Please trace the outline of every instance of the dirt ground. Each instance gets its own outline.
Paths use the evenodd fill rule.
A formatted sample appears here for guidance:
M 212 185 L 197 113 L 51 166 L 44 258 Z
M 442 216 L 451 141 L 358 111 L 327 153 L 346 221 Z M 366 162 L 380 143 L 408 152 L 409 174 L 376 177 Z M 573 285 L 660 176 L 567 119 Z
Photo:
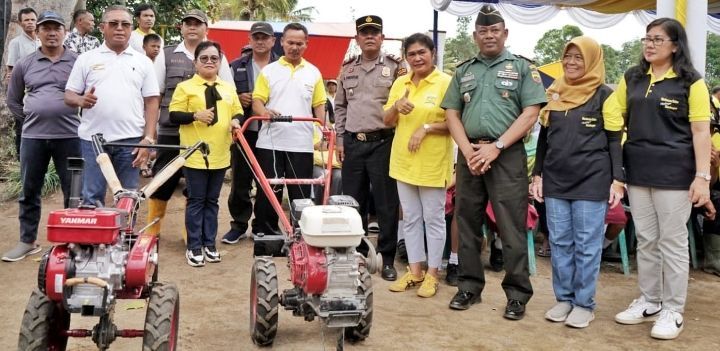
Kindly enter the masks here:
M 549 259 L 538 258 L 538 273 L 532 279 L 535 295 L 528 305 L 526 316 L 522 321 L 507 321 L 502 316 L 506 300 L 500 284 L 504 273 L 486 272 L 487 284 L 480 303 L 465 311 L 448 310 L 448 303 L 457 289 L 441 283 L 437 296 L 427 299 L 417 297 L 413 292 L 393 293 L 388 291 L 389 283 L 374 275 L 374 322 L 369 339 L 356 345 L 347 345 L 346 350 L 395 350 L 403 348 L 425 350 L 665 350 L 687 349 L 694 350 L 720 350 L 720 279 L 698 271 L 691 272 L 685 330 L 676 341 L 657 341 L 649 337 L 651 324 L 624 326 L 615 323 L 612 317 L 638 295 L 635 271 L 631 277 L 623 277 L 619 265 L 604 264 L 598 287 L 596 319 L 588 329 L 578 330 L 545 321 L 542 314 L 554 303 Z M 224 260 L 217 264 L 208 264 L 203 268 L 192 268 L 185 263 L 183 243 L 179 234 L 183 221 L 183 205 L 178 191 L 170 204 L 168 216 L 163 228 L 160 267 L 160 281 L 177 283 L 181 297 L 179 350 L 248 350 L 259 349 L 252 344 L 249 333 L 249 286 L 252 241 L 246 240 L 235 246 L 217 244 Z M 16 349 L 18 331 L 26 303 L 32 289 L 36 286 L 38 261 L 36 255 L 16 263 L 0 262 L 0 279 L 2 290 L 0 301 L 0 350 Z M 280 310 L 279 327 L 273 350 L 322 350 L 324 344 L 319 321 L 306 322 L 287 311 Z M 17 203 L 0 203 L 0 236 L 0 250 L 5 251 L 18 240 Z M 145 309 L 129 309 L 131 301 L 119 301 L 116 310 L 116 324 L 121 328 L 142 329 Z M 141 339 L 119 339 L 112 345 L 111 350 L 141 350 Z M 61 194 L 56 194 L 44 200 L 43 224 L 49 210 L 61 207 Z M 290 287 L 285 259 L 276 259 L 282 289 Z M 92 340 L 86 339 L 70 339 L 69 350 L 95 349 Z M 94 318 L 83 318 L 73 315 L 71 328 L 91 328 L 98 321 Z M 218 241 L 229 225 L 229 214 L 222 200 Z M 39 237 L 44 249 L 48 247 L 45 229 L 41 227 Z M 230 187 L 225 186 L 220 199 L 226 199 Z M 402 263 L 395 264 L 403 272 Z

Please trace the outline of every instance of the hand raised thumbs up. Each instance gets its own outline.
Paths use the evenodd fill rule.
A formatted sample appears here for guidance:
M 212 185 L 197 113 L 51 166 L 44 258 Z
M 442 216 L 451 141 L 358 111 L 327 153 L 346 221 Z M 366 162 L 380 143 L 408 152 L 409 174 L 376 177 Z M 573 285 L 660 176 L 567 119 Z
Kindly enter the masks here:
M 213 121 L 214 115 L 214 106 L 209 109 L 202 110 L 195 112 L 194 117 L 195 120 L 209 125 Z
M 406 89 L 406 90 L 402 98 L 395 102 L 395 106 L 399 113 L 402 114 L 408 114 L 412 112 L 414 108 L 414 104 L 412 104 L 409 100 L 409 93 L 410 95 L 409 89 Z
M 97 97 L 98 96 L 94 95 L 95 89 L 93 85 L 90 89 L 85 92 L 82 96 L 82 100 L 80 106 L 84 109 L 89 109 L 93 107 L 97 102 Z

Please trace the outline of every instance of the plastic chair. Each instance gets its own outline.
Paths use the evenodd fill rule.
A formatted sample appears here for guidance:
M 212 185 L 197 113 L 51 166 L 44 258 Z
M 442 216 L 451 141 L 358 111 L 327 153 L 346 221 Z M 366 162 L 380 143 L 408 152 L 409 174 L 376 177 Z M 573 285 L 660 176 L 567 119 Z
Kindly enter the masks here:
M 538 224 L 539 218 L 538 212 L 532 204 L 528 204 L 528 210 L 526 224 L 526 231 L 528 250 L 528 264 L 529 274 L 532 276 L 536 274 L 536 263 L 534 239 L 534 234 Z M 496 226 L 495 218 L 491 203 L 488 202 L 486 209 L 487 220 L 494 226 Z M 489 231 L 487 225 L 483 225 L 483 232 L 486 237 Z

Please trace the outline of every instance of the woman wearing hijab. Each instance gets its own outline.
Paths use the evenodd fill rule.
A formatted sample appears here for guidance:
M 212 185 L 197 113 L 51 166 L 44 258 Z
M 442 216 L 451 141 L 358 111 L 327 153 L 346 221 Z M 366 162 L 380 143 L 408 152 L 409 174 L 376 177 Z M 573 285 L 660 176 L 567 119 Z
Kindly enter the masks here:
M 548 103 L 540 114 L 541 129 L 539 138 L 531 192 L 536 200 L 545 203 L 552 258 L 553 289 L 558 303 L 545 313 L 545 318 L 554 322 L 564 322 L 568 327 L 585 328 L 594 318 L 596 284 L 599 273 L 604 232 L 604 220 L 608 205 L 616 207 L 623 196 L 624 177 L 622 169 L 621 140 L 622 118 L 617 116 L 611 118 L 601 112 L 612 91 L 608 86 L 604 85 L 605 73 L 602 47 L 590 37 L 580 36 L 572 39 L 565 47 L 562 57 L 563 74 L 547 89 Z
M 204 266 L 205 262 L 220 262 L 221 258 L 216 249 L 215 242 L 218 224 L 218 200 L 226 169 L 230 166 L 231 125 L 238 128 L 243 111 L 233 83 L 223 81 L 218 78 L 218 73 L 222 56 L 219 44 L 211 41 L 206 41 L 199 44 L 195 51 L 194 65 L 197 73 L 190 79 L 177 85 L 169 107 L 171 121 L 179 124 L 180 144 L 184 146 L 190 146 L 201 140 L 208 144 L 209 152 L 206 162 L 200 153 L 196 152 L 186 162 L 183 170 L 187 185 L 188 195 L 185 216 L 185 222 L 187 233 L 187 246 L 186 257 L 189 265 L 195 267 Z
M 637 237 L 638 284 L 641 293 L 626 310 L 617 314 L 614 319 L 621 324 L 637 324 L 655 320 L 650 337 L 661 339 L 675 339 L 684 328 L 683 314 L 687 295 L 689 264 L 687 222 L 690 216 L 692 204 L 696 207 L 712 207 L 709 196 L 711 142 L 710 137 L 710 98 L 706 84 L 691 63 L 686 32 L 676 19 L 660 18 L 647 25 L 645 37 L 641 39 L 643 50 L 640 64 L 629 69 L 620 82 L 606 113 L 616 116 L 626 115 L 627 139 L 623 147 L 624 167 L 627 177 L 629 199 Z

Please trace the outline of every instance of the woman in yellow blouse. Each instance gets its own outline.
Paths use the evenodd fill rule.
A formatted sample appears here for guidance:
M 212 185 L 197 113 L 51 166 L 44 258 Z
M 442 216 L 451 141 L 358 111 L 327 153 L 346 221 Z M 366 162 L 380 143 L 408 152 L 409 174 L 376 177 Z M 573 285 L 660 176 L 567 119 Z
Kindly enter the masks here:
M 400 292 L 420 284 L 417 296 L 431 297 L 436 294 L 438 286 L 438 273 L 445 244 L 446 228 L 444 215 L 445 191 L 451 176 L 452 142 L 446 123 L 444 111 L 440 106 L 451 78 L 433 65 L 435 53 L 434 42 L 426 35 L 417 33 L 406 38 L 403 45 L 407 61 L 412 70 L 411 74 L 399 77 L 393 84 L 385 109 L 384 123 L 390 127 L 396 127 L 390 159 L 390 176 L 397 180 L 398 193 L 403 211 L 405 240 L 411 270 L 389 287 L 391 291 Z M 427 239 L 428 265 L 427 275 L 422 272 L 421 263 L 426 260 L 424 240 Z
M 196 74 L 190 79 L 178 84 L 169 107 L 171 121 L 180 125 L 180 145 L 189 146 L 203 139 L 209 146 L 209 153 L 207 163 L 199 153 L 194 153 L 186 162 L 183 170 L 187 185 L 188 196 L 185 215 L 185 223 L 187 231 L 187 247 L 186 256 L 188 264 L 194 267 L 204 266 L 205 262 L 220 262 L 221 258 L 216 249 L 215 242 L 218 224 L 218 200 L 226 169 L 230 166 L 231 124 L 238 127 L 243 111 L 233 83 L 217 79 L 221 57 L 221 49 L 218 43 L 208 41 L 200 43 L 195 51 L 195 63 Z

